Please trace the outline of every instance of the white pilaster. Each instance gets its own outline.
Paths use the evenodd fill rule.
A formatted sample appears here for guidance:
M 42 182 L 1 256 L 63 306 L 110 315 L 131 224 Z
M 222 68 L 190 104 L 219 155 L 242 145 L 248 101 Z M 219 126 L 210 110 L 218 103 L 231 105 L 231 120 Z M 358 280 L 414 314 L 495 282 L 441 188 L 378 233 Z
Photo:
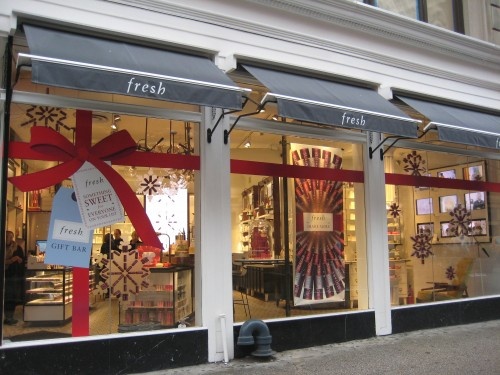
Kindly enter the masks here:
M 226 316 L 225 334 L 229 359 L 234 358 L 232 288 L 230 198 L 230 147 L 223 142 L 223 130 L 228 127 L 228 116 L 220 122 L 212 137 L 211 143 L 207 143 L 207 128 L 212 128 L 221 112 L 221 109 L 202 108 L 202 120 L 200 128 L 200 156 L 201 160 L 200 171 L 198 180 L 201 188 L 197 189 L 199 213 L 198 217 L 199 237 L 197 244 L 195 269 L 196 324 L 208 328 L 208 362 L 218 362 L 224 359 L 222 332 L 220 321 L 221 313 Z
M 379 133 L 368 133 L 368 140 L 365 152 L 365 193 L 366 215 L 366 236 L 370 239 L 367 243 L 368 284 L 370 300 L 370 305 L 375 311 L 376 335 L 386 335 L 392 333 L 390 294 L 389 263 L 385 195 L 385 185 L 384 164 L 380 157 L 379 149 L 375 152 L 372 159 L 369 158 L 368 146 L 374 148 L 380 143 L 381 137 Z

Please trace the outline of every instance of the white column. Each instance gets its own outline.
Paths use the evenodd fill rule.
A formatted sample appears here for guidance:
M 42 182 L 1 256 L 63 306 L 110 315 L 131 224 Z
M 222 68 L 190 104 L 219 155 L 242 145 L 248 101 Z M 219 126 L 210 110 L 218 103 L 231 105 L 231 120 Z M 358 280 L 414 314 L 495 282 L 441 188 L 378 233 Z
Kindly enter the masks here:
M 218 362 L 224 359 L 222 332 L 220 321 L 221 314 L 225 314 L 226 318 L 225 334 L 229 359 L 234 358 L 232 287 L 231 248 L 230 191 L 230 147 L 223 142 L 223 130 L 228 128 L 227 116 L 220 122 L 212 137 L 211 143 L 207 143 L 207 129 L 213 127 L 222 110 L 203 107 L 202 112 L 202 120 L 200 128 L 200 157 L 201 161 L 199 177 L 197 181 L 197 215 L 198 238 L 196 242 L 195 279 L 195 292 L 196 324 L 208 328 L 208 362 Z
M 390 293 L 389 262 L 387 231 L 384 164 L 382 159 L 381 161 L 379 149 L 375 152 L 372 159 L 369 158 L 369 153 L 368 146 L 374 148 L 380 143 L 381 137 L 379 133 L 373 133 L 369 132 L 365 153 L 365 165 L 364 169 L 365 177 L 366 221 L 367 251 L 368 277 L 369 282 L 368 285 L 370 300 L 370 305 L 375 311 L 376 335 L 386 335 L 392 333 Z

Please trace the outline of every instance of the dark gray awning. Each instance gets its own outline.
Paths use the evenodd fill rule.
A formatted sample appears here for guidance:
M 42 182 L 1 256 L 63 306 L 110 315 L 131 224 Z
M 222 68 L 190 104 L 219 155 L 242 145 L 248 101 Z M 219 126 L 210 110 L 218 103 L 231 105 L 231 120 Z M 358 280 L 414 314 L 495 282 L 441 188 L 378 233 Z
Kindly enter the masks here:
M 264 101 L 273 98 L 277 101 L 279 116 L 293 118 L 297 120 L 343 127 L 391 134 L 406 137 L 416 138 L 419 120 L 412 119 L 373 90 L 295 74 L 244 65 L 245 69 L 272 92 L 265 95 Z
M 405 97 L 399 95 L 397 97 L 432 121 L 425 127 L 435 126 L 437 127 L 439 139 L 445 141 L 476 146 L 498 149 L 500 148 L 500 116 L 485 113 L 443 104 Z
M 30 55 L 19 56 L 31 58 L 32 70 L 32 81 L 36 83 L 82 90 L 112 93 L 178 102 L 231 109 L 242 109 L 242 89 L 238 87 L 208 58 L 162 50 L 84 35 L 76 34 L 29 25 L 23 25 L 30 50 Z

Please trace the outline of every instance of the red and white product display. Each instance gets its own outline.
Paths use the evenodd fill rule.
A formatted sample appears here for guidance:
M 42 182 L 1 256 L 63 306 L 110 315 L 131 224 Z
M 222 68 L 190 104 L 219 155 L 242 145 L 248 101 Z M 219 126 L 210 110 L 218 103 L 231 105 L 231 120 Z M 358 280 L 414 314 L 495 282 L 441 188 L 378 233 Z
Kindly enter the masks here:
M 341 181 L 305 179 L 295 178 L 296 232 L 294 293 L 294 305 L 301 305 L 322 303 L 345 300 L 345 272 L 343 218 L 343 190 Z M 294 165 L 311 167 L 340 169 L 342 164 L 341 149 L 318 147 L 311 147 L 307 145 L 291 144 L 291 159 Z

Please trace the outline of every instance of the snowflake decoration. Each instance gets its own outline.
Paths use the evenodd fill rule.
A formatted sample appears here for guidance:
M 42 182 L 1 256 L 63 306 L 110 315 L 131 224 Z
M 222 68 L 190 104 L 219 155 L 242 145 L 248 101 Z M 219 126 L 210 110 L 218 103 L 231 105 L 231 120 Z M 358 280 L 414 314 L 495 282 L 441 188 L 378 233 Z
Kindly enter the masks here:
M 55 130 L 58 132 L 61 126 L 67 130 L 71 130 L 72 129 L 63 122 L 67 119 L 67 113 L 63 110 L 61 108 L 45 106 L 36 106 L 32 105 L 26 112 L 26 116 L 30 119 L 21 124 L 21 126 L 32 124 L 43 123 L 46 127 L 50 127 L 55 124 Z
M 159 194 L 162 186 L 163 177 L 155 175 L 152 169 L 153 168 L 149 168 L 148 173 L 143 175 L 143 177 L 137 190 L 135 191 L 139 194 L 148 195 L 154 195 Z
M 446 274 L 445 274 L 447 279 L 449 280 L 453 280 L 455 278 L 456 274 L 455 269 L 451 266 L 449 266 L 446 270 Z
M 424 264 L 425 262 L 425 258 L 431 256 L 429 255 L 434 255 L 431 250 L 431 237 L 427 231 L 421 231 L 410 239 L 414 242 L 412 246 L 414 252 L 410 255 L 421 259 L 421 263 Z
M 92 256 L 92 264 L 99 266 L 97 267 L 102 267 L 103 263 L 107 261 L 107 255 L 103 254 L 99 252 L 100 253 L 93 253 Z M 102 284 L 104 283 L 101 280 L 92 291 L 93 296 L 105 296 L 103 295 L 107 293 L 107 285 L 105 288 Z
M 470 220 L 471 212 L 464 207 L 459 203 L 450 213 L 452 218 L 449 223 L 451 225 L 449 226 L 450 234 L 453 236 L 462 238 L 468 234 L 471 221 Z
M 104 290 L 109 288 L 111 293 L 123 301 L 127 301 L 129 293 L 136 294 L 139 292 L 141 287 L 145 288 L 149 285 L 147 281 L 150 273 L 149 269 L 144 265 L 149 259 L 139 259 L 139 253 L 136 249 L 128 252 L 124 252 L 112 251 L 110 260 L 106 259 L 101 260 L 104 267 L 101 272 L 101 276 L 104 282 L 99 283 L 98 289 Z
M 400 216 L 401 210 L 398 204 L 394 202 L 394 203 L 391 204 L 389 208 L 389 214 L 395 219 Z
M 407 154 L 405 158 L 403 158 L 404 163 L 406 163 L 403 169 L 405 172 L 409 172 L 413 176 L 421 176 L 427 171 L 424 166 L 426 162 L 416 151 L 412 151 L 411 153 Z
M 102 297 L 107 294 L 107 291 L 108 289 L 105 283 L 101 281 L 99 281 L 96 286 L 92 291 L 92 295 L 96 296 L 100 296 Z

